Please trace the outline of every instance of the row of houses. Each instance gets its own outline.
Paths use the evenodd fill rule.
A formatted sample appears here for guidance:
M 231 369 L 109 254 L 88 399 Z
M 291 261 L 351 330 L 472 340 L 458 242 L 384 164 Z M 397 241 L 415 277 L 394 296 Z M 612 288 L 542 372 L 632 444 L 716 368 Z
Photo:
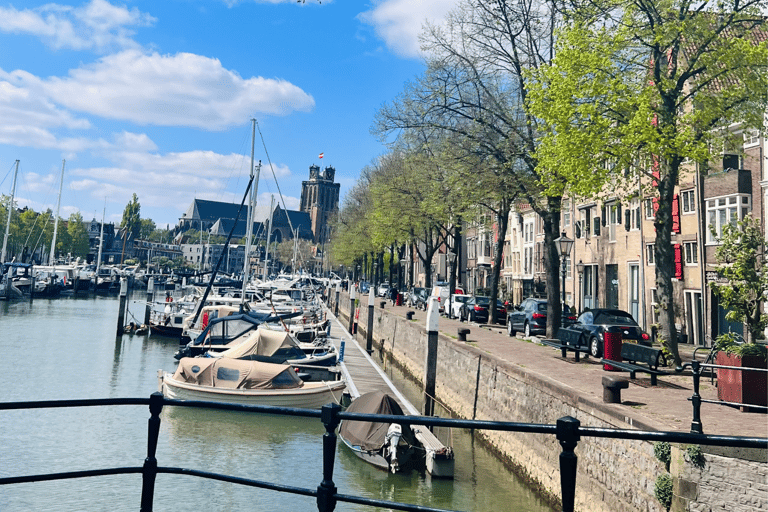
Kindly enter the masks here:
M 743 133 L 736 126 L 734 132 L 742 144 L 723 153 L 719 161 L 705 170 L 694 164 L 688 165 L 676 188 L 673 210 L 672 244 L 675 256 L 674 282 L 675 322 L 683 342 L 709 346 L 718 333 L 730 331 L 743 333 L 743 326 L 725 320 L 726 313 L 710 290 L 709 283 L 717 280 L 715 253 L 723 226 L 751 215 L 766 224 L 765 206 L 768 183 L 764 161 L 767 141 L 757 132 Z M 629 186 L 624 193 L 613 191 L 598 198 L 586 200 L 564 199 L 561 217 L 562 232 L 574 241 L 573 249 L 565 264 L 565 301 L 578 311 L 599 307 L 617 308 L 630 312 L 639 324 L 650 331 L 657 322 L 654 249 L 655 237 L 654 221 L 656 205 L 652 186 L 638 182 Z M 542 219 L 526 204 L 517 204 L 511 214 L 507 232 L 499 235 L 497 227 L 489 218 L 479 217 L 464 227 L 465 237 L 460 251 L 457 278 L 469 293 L 487 290 L 490 286 L 497 237 L 503 236 L 503 256 L 500 274 L 500 296 L 516 305 L 529 296 L 545 296 L 544 237 Z M 447 279 L 446 255 L 440 252 L 434 261 L 438 279 Z

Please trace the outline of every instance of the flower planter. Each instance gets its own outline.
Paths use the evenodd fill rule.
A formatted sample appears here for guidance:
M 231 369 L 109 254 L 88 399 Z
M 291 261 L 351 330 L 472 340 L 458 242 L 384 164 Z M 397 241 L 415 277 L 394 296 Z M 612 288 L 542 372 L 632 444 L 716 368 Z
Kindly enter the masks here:
M 741 407 L 742 411 L 749 410 L 749 405 L 768 406 L 768 373 L 730 369 L 717 368 L 717 379 L 718 399 L 729 402 L 745 404 Z M 758 368 L 767 369 L 767 360 L 757 356 L 740 356 L 718 351 L 716 361 L 718 365 L 749 368 Z

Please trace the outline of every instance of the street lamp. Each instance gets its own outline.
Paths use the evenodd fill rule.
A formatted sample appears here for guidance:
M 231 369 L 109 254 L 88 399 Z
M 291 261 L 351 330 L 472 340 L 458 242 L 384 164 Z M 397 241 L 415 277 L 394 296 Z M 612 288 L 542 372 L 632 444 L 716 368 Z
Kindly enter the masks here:
M 585 266 L 581 259 L 576 265 L 577 272 L 579 277 L 579 293 L 578 312 L 582 311 L 581 310 L 581 303 L 583 290 L 582 288 L 584 268 Z
M 562 309 L 566 299 L 565 283 L 567 270 L 567 260 L 569 257 L 574 244 L 574 240 L 568 238 L 565 232 L 562 232 L 561 236 L 553 241 L 557 244 L 557 249 L 562 261 L 561 271 L 562 275 L 562 293 L 561 316 L 562 319 Z

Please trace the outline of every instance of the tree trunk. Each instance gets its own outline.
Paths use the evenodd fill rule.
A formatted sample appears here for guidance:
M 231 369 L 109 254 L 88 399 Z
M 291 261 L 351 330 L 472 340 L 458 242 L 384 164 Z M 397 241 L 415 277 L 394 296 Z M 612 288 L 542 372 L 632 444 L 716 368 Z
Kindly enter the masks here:
M 674 192 L 674 188 L 679 170 L 679 163 L 674 161 L 670 162 L 664 159 L 661 164 L 666 167 L 658 181 L 659 200 L 654 223 L 656 231 L 654 251 L 655 265 L 655 279 L 660 329 L 663 340 L 663 344 L 669 351 L 674 361 L 675 366 L 680 366 L 682 362 L 678 350 L 675 322 L 675 306 L 673 298 L 673 290 L 672 279 L 675 267 L 674 252 L 671 242 L 671 235 L 673 226 L 672 207 Z
M 509 214 L 509 207 L 506 200 L 502 200 L 497 215 L 497 228 L 495 244 L 495 249 L 491 288 L 489 310 L 489 323 L 496 324 L 498 320 L 496 303 L 498 296 L 500 272 L 502 266 L 504 241 L 508 226 Z
M 544 244 L 544 263 L 546 271 L 547 319 L 546 336 L 551 339 L 556 338 L 557 331 L 561 325 L 561 311 L 562 293 L 561 284 L 562 274 L 561 269 L 562 261 L 558 253 L 557 245 L 554 240 L 560 236 L 560 204 L 553 205 L 553 198 L 548 198 L 549 207 L 548 211 L 541 215 L 543 222 L 545 239 Z M 556 198 L 557 203 L 561 203 L 561 198 Z

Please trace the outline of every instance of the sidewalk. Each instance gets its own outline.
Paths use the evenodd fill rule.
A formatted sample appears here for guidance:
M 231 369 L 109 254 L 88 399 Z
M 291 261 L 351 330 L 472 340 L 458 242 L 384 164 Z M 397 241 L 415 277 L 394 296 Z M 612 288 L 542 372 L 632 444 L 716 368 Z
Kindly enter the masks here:
M 638 373 L 636 380 L 630 380 L 630 387 L 621 391 L 622 404 L 609 404 L 603 402 L 602 376 L 608 375 L 628 377 L 628 372 L 610 372 L 603 370 L 603 365 L 593 358 L 581 358 L 580 363 L 575 363 L 573 352 L 568 352 L 568 358 L 562 359 L 560 350 L 538 344 L 535 337 L 530 339 L 508 337 L 505 325 L 481 325 L 453 320 L 441 316 L 439 322 L 440 333 L 457 340 L 457 330 L 462 327 L 471 329 L 466 342 L 511 364 L 518 365 L 571 389 L 578 395 L 620 418 L 626 418 L 637 424 L 659 430 L 690 432 L 693 408 L 689 399 L 693 394 L 693 380 L 689 369 L 679 375 L 669 368 L 673 375 L 658 376 L 658 386 L 650 386 L 650 375 Z M 768 413 L 742 412 L 736 408 L 719 404 L 701 403 L 701 421 L 704 434 L 758 437 L 768 437 Z M 387 312 L 405 318 L 407 312 L 413 311 L 415 321 L 424 325 L 426 320 L 426 312 L 402 306 L 393 306 L 388 301 L 385 306 Z M 700 383 L 700 394 L 703 399 L 717 400 L 717 389 L 709 377 L 702 376 Z M 694 347 L 687 345 L 680 345 L 680 352 L 684 362 L 692 359 Z M 697 359 L 703 360 L 707 353 L 701 349 L 697 354 Z M 378 310 L 380 301 L 375 303 Z

